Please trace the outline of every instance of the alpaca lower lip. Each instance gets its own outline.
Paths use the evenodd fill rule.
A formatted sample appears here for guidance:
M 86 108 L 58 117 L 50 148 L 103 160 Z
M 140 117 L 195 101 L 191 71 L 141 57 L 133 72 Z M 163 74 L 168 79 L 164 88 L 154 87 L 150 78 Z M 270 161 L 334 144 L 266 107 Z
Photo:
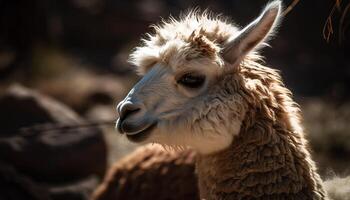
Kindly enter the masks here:
M 152 125 L 152 121 L 146 119 L 146 120 L 135 121 L 125 120 L 122 121 L 120 117 L 117 121 L 116 126 L 116 127 L 119 132 L 119 133 L 129 135 L 134 135 L 138 134 Z
M 152 124 L 145 129 L 139 132 L 131 134 L 126 133 L 127 138 L 131 141 L 134 142 L 141 142 L 148 138 L 153 130 L 154 130 L 157 124 L 158 123 L 154 123 Z
M 132 121 L 124 120 L 123 122 L 119 123 L 121 125 L 119 125 L 121 133 L 123 133 L 127 135 L 136 135 L 142 132 L 147 129 L 155 123 L 155 122 L 149 119 L 144 119 L 146 120 Z

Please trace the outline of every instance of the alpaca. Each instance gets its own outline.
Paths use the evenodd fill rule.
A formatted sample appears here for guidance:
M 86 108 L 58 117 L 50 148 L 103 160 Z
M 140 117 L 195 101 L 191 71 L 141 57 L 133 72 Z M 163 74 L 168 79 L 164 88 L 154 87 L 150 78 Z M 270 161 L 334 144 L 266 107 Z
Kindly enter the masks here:
M 117 108 L 120 117 L 117 122 L 116 128 L 131 141 L 141 143 L 159 143 L 166 147 L 180 149 L 189 147 L 197 151 L 196 169 L 201 199 L 328 199 L 323 184 L 308 150 L 302 126 L 299 106 L 291 99 L 291 93 L 284 85 L 277 71 L 263 65 L 262 58 L 258 52 L 272 36 L 281 18 L 281 2 L 277 0 L 269 3 L 256 19 L 241 30 L 222 17 L 215 17 L 207 12 L 201 13 L 194 11 L 177 20 L 173 18 L 154 27 L 155 32 L 146 36 L 142 45 L 136 48 L 130 57 L 130 61 L 137 66 L 137 72 L 144 76 L 131 90 L 124 100 L 118 104 Z

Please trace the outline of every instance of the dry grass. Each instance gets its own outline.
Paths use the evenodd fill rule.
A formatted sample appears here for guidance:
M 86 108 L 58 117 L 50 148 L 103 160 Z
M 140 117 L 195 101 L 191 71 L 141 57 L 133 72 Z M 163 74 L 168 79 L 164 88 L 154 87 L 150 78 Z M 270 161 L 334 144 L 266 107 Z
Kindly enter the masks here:
M 350 182 L 350 177 L 342 178 L 337 177 L 333 179 L 325 181 L 324 185 L 326 189 L 328 192 L 329 197 L 334 200 L 349 200 L 350 198 L 350 186 L 349 188 Z
M 325 176 L 344 175 L 344 176 L 350 173 L 349 169 L 350 159 L 350 103 L 347 102 L 337 105 L 331 102 L 316 98 L 318 99 L 309 99 L 301 103 L 304 117 L 305 125 L 308 138 L 313 151 L 314 158 L 315 158 L 320 169 L 321 174 Z

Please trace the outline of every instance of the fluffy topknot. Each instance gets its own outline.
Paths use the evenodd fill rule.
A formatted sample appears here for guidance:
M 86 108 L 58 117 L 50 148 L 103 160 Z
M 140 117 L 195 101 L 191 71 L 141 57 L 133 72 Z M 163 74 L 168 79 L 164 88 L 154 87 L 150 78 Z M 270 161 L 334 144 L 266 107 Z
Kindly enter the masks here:
M 226 19 L 220 16 L 215 16 L 211 13 L 205 11 L 203 12 L 196 10 L 180 17 L 178 20 L 172 17 L 168 21 L 163 20 L 159 25 L 153 25 L 154 32 L 150 34 L 146 34 L 146 38 L 142 39 L 142 45 L 136 48 L 130 56 L 129 61 L 138 67 L 137 70 L 140 74 L 144 74 L 148 69 L 150 67 L 157 62 L 163 62 L 169 65 L 176 65 L 184 61 L 203 57 L 208 58 L 221 65 L 223 61 L 220 55 L 220 52 L 224 45 L 239 32 L 238 28 L 236 27 Z

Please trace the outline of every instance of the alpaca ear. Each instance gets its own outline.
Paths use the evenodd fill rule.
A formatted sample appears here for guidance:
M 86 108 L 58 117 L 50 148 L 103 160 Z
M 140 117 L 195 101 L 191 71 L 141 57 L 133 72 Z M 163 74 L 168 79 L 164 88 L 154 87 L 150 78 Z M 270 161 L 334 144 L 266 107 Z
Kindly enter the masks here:
M 242 60 L 251 50 L 256 49 L 262 46 L 273 32 L 279 20 L 281 13 L 281 1 L 277 0 L 268 4 L 263 11 L 261 15 L 240 31 L 235 38 L 234 38 L 224 47 L 222 55 L 225 61 L 235 66 L 239 64 Z

